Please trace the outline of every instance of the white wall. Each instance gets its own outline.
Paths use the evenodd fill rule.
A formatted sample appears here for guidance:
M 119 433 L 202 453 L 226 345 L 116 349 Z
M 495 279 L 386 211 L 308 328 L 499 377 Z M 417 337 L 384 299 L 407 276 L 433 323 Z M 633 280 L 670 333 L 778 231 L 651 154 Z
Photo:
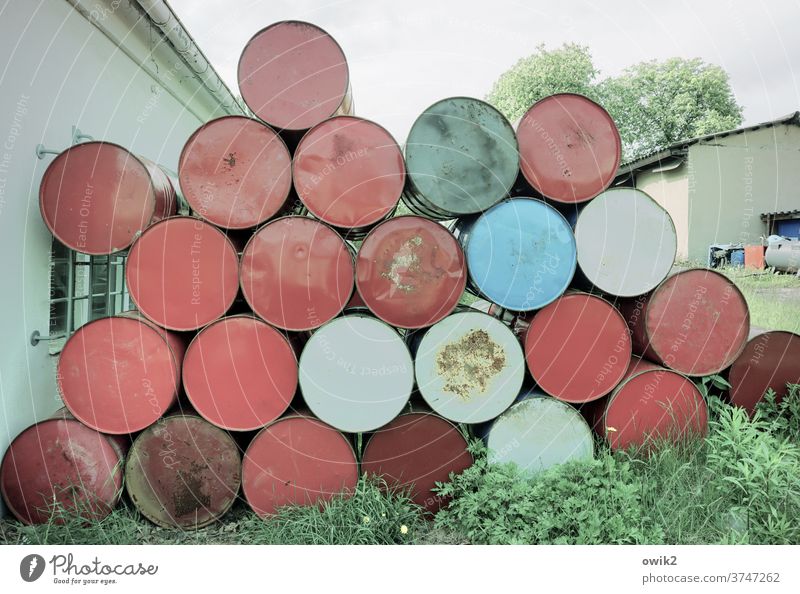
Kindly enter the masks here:
M 28 339 L 35 329 L 47 335 L 49 323 L 49 260 L 51 236 L 39 217 L 38 184 L 52 154 L 39 161 L 34 150 L 37 143 L 62 150 L 70 144 L 72 124 L 96 138 L 113 141 L 175 170 L 181 147 L 192 131 L 204 121 L 216 115 L 206 95 L 190 103 L 191 113 L 165 87 L 149 75 L 90 22 L 63 0 L 11 0 L 0 11 L 0 134 L 0 246 L 2 279 L 0 289 L 0 454 L 4 453 L 10 441 L 26 426 L 51 414 L 60 406 L 55 385 L 55 358 L 49 356 L 47 342 L 32 347 Z M 95 16 L 107 24 L 132 18 L 134 8 L 125 0 L 118 2 L 93 2 L 93 8 L 109 7 Z M 162 48 L 157 66 L 161 73 L 173 68 L 178 97 L 192 89 L 186 70 L 181 71 L 177 61 L 164 61 Z M 130 38 L 126 44 L 159 43 L 154 31 L 149 37 Z

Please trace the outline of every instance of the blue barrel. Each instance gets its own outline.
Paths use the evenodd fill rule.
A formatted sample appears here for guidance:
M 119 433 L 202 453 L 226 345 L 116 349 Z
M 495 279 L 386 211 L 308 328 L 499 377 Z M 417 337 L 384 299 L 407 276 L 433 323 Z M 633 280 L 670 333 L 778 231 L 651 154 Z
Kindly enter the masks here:
M 465 251 L 471 290 L 504 308 L 514 311 L 529 311 L 542 308 L 560 296 L 570 284 L 576 269 L 576 246 L 573 231 L 563 215 L 543 201 L 529 198 L 515 198 L 496 205 L 479 216 L 459 219 L 452 229 Z
M 733 267 L 743 267 L 745 262 L 744 249 L 736 249 L 731 252 L 730 260 Z

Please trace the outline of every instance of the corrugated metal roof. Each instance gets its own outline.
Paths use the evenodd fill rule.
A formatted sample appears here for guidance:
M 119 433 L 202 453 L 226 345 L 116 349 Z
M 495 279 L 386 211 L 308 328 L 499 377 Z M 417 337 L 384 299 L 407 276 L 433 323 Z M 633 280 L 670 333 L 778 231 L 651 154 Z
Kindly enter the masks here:
M 760 217 L 762 220 L 766 220 L 767 218 L 784 217 L 790 217 L 795 215 L 800 216 L 800 209 L 794 209 L 796 210 L 780 211 L 770 212 L 761 214 Z

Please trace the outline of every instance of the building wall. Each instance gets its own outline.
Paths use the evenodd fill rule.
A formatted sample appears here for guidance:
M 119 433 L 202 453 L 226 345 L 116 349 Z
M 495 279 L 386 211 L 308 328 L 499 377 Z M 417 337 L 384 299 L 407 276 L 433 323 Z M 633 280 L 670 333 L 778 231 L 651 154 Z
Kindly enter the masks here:
M 0 74 L 0 248 L 3 278 L 0 303 L 0 456 L 14 437 L 28 425 L 53 413 L 60 406 L 55 385 L 55 359 L 49 355 L 47 342 L 32 347 L 29 338 L 36 329 L 46 336 L 49 324 L 49 263 L 51 236 L 41 220 L 38 205 L 38 185 L 52 154 L 40 161 L 35 155 L 36 143 L 62 150 L 71 144 L 71 125 L 96 138 L 111 140 L 175 170 L 181 146 L 194 129 L 212 116 L 207 97 L 190 106 L 190 111 L 114 43 L 65 1 L 49 0 L 43 3 L 15 1 L 5 4 L 0 21 L 0 53 L 4 58 Z M 98 9 L 97 18 L 111 25 L 115 19 L 130 18 L 133 7 L 127 2 L 97 2 L 91 5 Z M 183 93 L 187 84 L 179 72 L 173 79 Z M 154 34 L 129 41 L 143 44 L 158 37 Z M 165 62 L 157 65 L 162 73 L 178 64 Z
M 684 260 L 688 258 L 689 235 L 689 214 L 688 203 L 689 183 L 688 166 L 684 164 L 674 169 L 657 173 L 649 171 L 643 171 L 636 176 L 636 187 L 648 194 L 667 210 L 671 216 L 676 229 L 677 239 L 677 258 Z

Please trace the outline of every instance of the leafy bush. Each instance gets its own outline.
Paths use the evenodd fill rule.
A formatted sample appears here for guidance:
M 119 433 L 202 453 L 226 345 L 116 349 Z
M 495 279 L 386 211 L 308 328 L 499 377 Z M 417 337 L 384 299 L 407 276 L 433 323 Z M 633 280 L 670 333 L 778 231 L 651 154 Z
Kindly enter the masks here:
M 788 394 L 780 402 L 776 402 L 777 397 L 774 391 L 770 389 L 764 396 L 763 400 L 756 405 L 756 409 L 765 423 L 769 425 L 768 431 L 775 435 L 787 437 L 795 443 L 800 444 L 800 384 L 788 384 Z

